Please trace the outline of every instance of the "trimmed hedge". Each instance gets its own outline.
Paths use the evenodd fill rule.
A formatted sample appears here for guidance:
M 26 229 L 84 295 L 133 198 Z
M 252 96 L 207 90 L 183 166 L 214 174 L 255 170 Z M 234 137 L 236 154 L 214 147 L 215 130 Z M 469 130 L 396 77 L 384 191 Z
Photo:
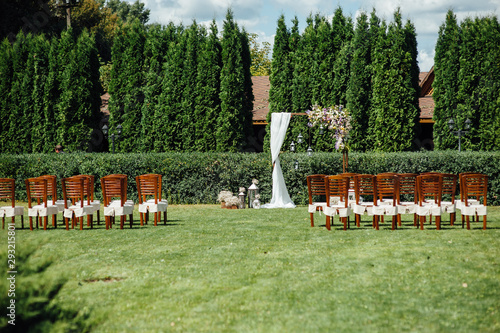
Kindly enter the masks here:
M 128 198 L 137 200 L 135 176 L 147 173 L 158 173 L 163 175 L 163 190 L 170 203 L 181 204 L 216 203 L 218 193 L 222 190 L 229 190 L 236 194 L 240 186 L 249 187 L 253 178 L 258 179 L 262 202 L 269 202 L 272 194 L 272 164 L 268 153 L 173 153 L 111 154 L 99 153 L 34 154 L 16 155 L 0 154 L 0 177 L 16 178 L 16 195 L 19 200 L 26 200 L 25 179 L 46 174 L 56 175 L 59 179 L 79 174 L 92 174 L 96 177 L 95 196 L 100 199 L 101 193 L 99 178 L 108 174 L 119 173 L 128 174 Z M 488 205 L 500 205 L 500 152 L 473 152 L 435 151 L 429 152 L 374 153 L 349 153 L 349 172 L 376 174 L 381 172 L 418 173 L 433 171 L 452 173 L 471 172 L 479 172 L 489 175 L 489 186 Z M 306 204 L 308 200 L 306 181 L 306 176 L 312 174 L 336 174 L 342 172 L 342 155 L 338 153 L 314 153 L 311 158 L 304 153 L 293 153 L 285 152 L 280 155 L 282 169 L 290 196 L 296 204 Z M 293 168 L 295 159 L 299 162 L 299 169 Z

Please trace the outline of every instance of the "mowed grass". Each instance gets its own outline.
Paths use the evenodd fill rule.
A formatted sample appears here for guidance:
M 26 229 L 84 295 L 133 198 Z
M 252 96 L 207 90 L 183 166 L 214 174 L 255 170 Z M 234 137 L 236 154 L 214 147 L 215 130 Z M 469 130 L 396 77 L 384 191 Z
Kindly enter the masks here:
M 500 207 L 488 207 L 488 230 L 482 231 L 482 223 L 472 223 L 473 230 L 461 229 L 461 221 L 450 227 L 448 216 L 444 216 L 442 230 L 437 231 L 434 224 L 426 224 L 424 231 L 413 227 L 412 215 L 403 215 L 403 226 L 393 232 L 387 219 L 379 231 L 371 229 L 371 219 L 365 215 L 360 229 L 351 222 L 351 230 L 343 231 L 337 217 L 331 232 L 324 227 L 325 215 L 315 214 L 316 227 L 311 228 L 306 206 L 293 209 L 227 210 L 215 205 L 173 205 L 168 208 L 168 224 L 139 226 L 137 214 L 134 227 L 120 230 L 117 223 L 112 230 L 105 230 L 103 223 L 91 229 L 65 231 L 60 222 L 58 229 L 16 230 L 17 249 L 26 244 L 40 244 L 35 256 L 51 256 L 56 261 L 48 269 L 51 274 L 60 274 L 68 277 L 68 281 L 53 301 L 64 307 L 75 308 L 88 314 L 94 332 L 500 332 Z M 7 238 L 7 230 L 3 230 L 3 239 Z

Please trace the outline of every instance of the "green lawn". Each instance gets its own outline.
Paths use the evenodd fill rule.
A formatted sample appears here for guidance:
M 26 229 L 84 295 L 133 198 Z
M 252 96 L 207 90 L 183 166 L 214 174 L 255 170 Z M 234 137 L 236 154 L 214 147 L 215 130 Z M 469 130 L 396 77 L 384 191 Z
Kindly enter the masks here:
M 324 227 L 324 215 L 315 214 L 316 227 L 311 228 L 306 206 L 293 209 L 227 210 L 215 205 L 169 206 L 168 224 L 139 226 L 137 217 L 133 228 L 105 230 L 103 223 L 93 229 L 65 231 L 61 226 L 54 230 L 16 230 L 17 252 L 34 244 L 38 250 L 28 259 L 34 262 L 48 258 L 54 261 L 45 271 L 46 279 L 64 276 L 67 280 L 50 304 L 63 310 L 76 309 L 94 332 L 381 332 L 500 332 L 500 207 L 488 207 L 488 230 L 482 231 L 482 223 L 472 223 L 473 230 L 462 229 L 459 221 L 451 228 L 448 216 L 443 217 L 442 230 L 437 231 L 434 224 L 426 224 L 424 231 L 414 228 L 411 215 L 403 216 L 403 227 L 392 232 L 388 219 L 378 231 L 372 229 L 369 217 L 365 216 L 360 229 L 351 222 L 351 229 L 344 232 L 337 218 L 331 232 Z M 7 239 L 7 230 L 2 230 L 2 238 Z M 17 279 L 24 278 L 21 268 Z

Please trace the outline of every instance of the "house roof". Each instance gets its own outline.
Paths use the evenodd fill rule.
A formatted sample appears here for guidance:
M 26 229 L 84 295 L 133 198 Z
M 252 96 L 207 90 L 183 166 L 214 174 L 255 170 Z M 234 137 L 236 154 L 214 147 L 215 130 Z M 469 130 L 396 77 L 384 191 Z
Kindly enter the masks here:
M 269 111 L 269 93 L 270 85 L 269 76 L 252 76 L 253 92 L 255 98 L 254 102 L 253 117 L 253 125 L 262 124 L 267 124 L 266 118 Z M 432 122 L 434 107 L 434 101 L 432 97 L 432 84 L 434 80 L 434 71 L 432 67 L 429 72 L 421 72 L 419 75 L 419 84 L 421 88 L 419 100 L 419 104 L 421 112 L 420 115 L 420 122 Z
M 254 101 L 253 105 L 254 109 L 252 110 L 253 116 L 253 124 L 267 124 L 266 118 L 269 111 L 269 93 L 270 85 L 269 76 L 252 76 L 253 91 L 254 97 Z

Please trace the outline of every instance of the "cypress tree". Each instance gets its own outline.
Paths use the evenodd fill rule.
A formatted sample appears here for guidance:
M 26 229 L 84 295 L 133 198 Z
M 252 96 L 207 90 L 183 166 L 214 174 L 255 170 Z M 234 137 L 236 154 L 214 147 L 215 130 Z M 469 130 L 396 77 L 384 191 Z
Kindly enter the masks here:
M 252 83 L 251 64 L 252 60 L 251 57 L 251 53 L 249 43 L 248 34 L 244 28 L 243 28 L 240 34 L 242 49 L 241 53 L 243 69 L 244 85 L 243 89 L 244 107 L 242 111 L 241 121 L 243 125 L 245 145 L 247 149 L 251 149 L 250 143 L 253 136 L 253 103 L 254 99 Z
M 186 50 L 186 34 L 183 27 L 179 25 L 174 41 L 172 41 L 167 52 L 165 68 L 162 84 L 162 90 L 159 107 L 156 114 L 158 114 L 156 123 L 158 136 L 159 139 L 155 141 L 155 151 L 173 151 L 182 149 L 182 110 L 183 94 L 185 81 L 183 80 L 184 68 L 184 57 Z
M 12 46 L 8 40 L 9 39 L 4 39 L 0 45 L 0 119 L 3 119 L 0 123 L 0 151 L 8 153 L 10 148 L 7 142 L 11 139 L 8 135 L 9 131 L 9 121 L 11 109 L 11 97 L 10 97 L 13 74 L 12 62 L 13 53 Z
M 352 129 L 350 132 L 350 149 L 357 151 L 364 151 L 369 147 L 367 144 L 369 111 L 371 107 L 371 46 L 373 42 L 369 32 L 368 16 L 363 11 L 358 17 L 352 46 L 354 51 L 350 69 L 351 75 L 346 95 L 346 106 L 352 118 Z
M 239 151 L 244 143 L 244 136 L 245 130 L 242 121 L 244 117 L 241 112 L 245 112 L 245 77 L 242 54 L 242 49 L 240 31 L 233 17 L 232 11 L 228 10 L 224 24 L 222 42 L 222 55 L 221 88 L 220 99 L 221 97 L 221 112 L 218 117 L 216 134 L 217 138 L 217 151 Z
M 286 25 L 284 15 L 281 15 L 277 22 L 277 28 L 274 40 L 273 52 L 273 56 L 271 65 L 269 99 L 269 112 L 267 115 L 266 135 L 264 141 L 264 149 L 268 152 L 270 145 L 270 126 L 271 114 L 274 112 L 290 112 L 292 109 L 292 91 L 290 88 L 290 82 L 292 82 L 293 73 L 290 64 L 290 32 Z
M 196 104 L 195 104 L 198 94 L 197 89 L 198 59 L 201 49 L 201 43 L 205 33 L 196 23 L 194 20 L 190 27 L 184 32 L 185 36 L 186 50 L 183 61 L 184 61 L 182 78 L 184 87 L 180 112 L 181 114 L 181 135 L 182 149 L 185 151 L 191 151 L 196 150 L 195 144 L 197 133 L 200 129 L 199 119 L 194 118 Z
M 159 25 L 153 25 L 149 26 L 147 31 L 144 49 L 144 70 L 145 74 L 144 95 L 144 102 L 142 106 L 141 117 L 141 149 L 146 152 L 154 150 L 154 145 L 157 138 L 157 133 L 154 129 L 158 122 L 158 127 L 164 126 L 156 118 L 156 112 L 159 102 L 159 98 L 161 94 L 161 83 L 163 75 L 163 66 L 165 57 L 170 41 L 173 28 L 173 24 L 170 24 L 165 30 Z
M 435 149 L 448 149 L 456 145 L 456 139 L 450 131 L 448 127 L 448 120 L 454 116 L 457 108 L 458 101 L 457 96 L 459 83 L 458 78 L 460 69 L 459 65 L 460 51 L 460 29 L 457 22 L 456 17 L 452 10 L 449 10 L 446 15 L 446 20 L 440 27 L 435 49 L 434 68 L 435 78 L 433 84 L 433 98 L 435 103 L 433 119 L 434 120 L 433 131 Z
M 12 62 L 13 74 L 10 92 L 11 107 L 8 122 L 8 136 L 9 140 L 5 143 L 6 150 L 12 153 L 32 153 L 30 129 L 32 127 L 31 118 L 29 112 L 32 101 L 31 91 L 32 85 L 32 76 L 29 61 L 29 53 L 32 43 L 32 34 L 24 35 L 21 30 L 17 35 L 12 51 Z
M 330 99 L 328 104 L 345 105 L 347 87 L 350 75 L 350 60 L 352 51 L 349 45 L 353 35 L 354 34 L 352 21 L 344 16 L 341 7 L 338 7 L 335 12 L 332 22 L 331 30 L 332 32 L 332 37 L 330 53 L 332 54 L 332 61 L 328 63 L 328 67 L 323 70 L 326 74 L 327 69 L 331 69 L 335 72 L 334 76 L 331 80 L 329 90 L 331 91 Z
M 48 55 L 48 72 L 43 94 L 43 121 L 42 131 L 44 138 L 43 152 L 53 152 L 55 144 L 59 144 L 56 133 L 57 129 L 57 105 L 59 101 L 60 94 L 59 85 L 60 85 L 59 78 L 59 67 L 60 65 L 58 57 L 59 53 L 59 38 L 53 37 L 50 42 L 50 47 Z
M 32 71 L 33 85 L 31 90 L 32 96 L 32 103 L 29 112 L 32 121 L 31 134 L 31 143 L 33 152 L 44 152 L 46 144 L 47 136 L 45 124 L 45 116 L 44 112 L 45 106 L 44 94 L 49 74 L 49 62 L 50 44 L 43 34 L 34 37 L 29 57 L 32 61 Z
M 143 87 L 144 81 L 143 67 L 144 65 L 144 50 L 145 34 L 144 27 L 137 18 L 129 24 L 125 24 L 117 33 L 112 50 L 112 61 L 113 65 L 111 73 L 111 79 L 109 88 L 110 98 L 109 106 L 110 114 L 110 128 L 115 129 L 118 124 L 121 124 L 123 131 L 117 145 L 117 151 L 124 152 L 128 152 L 141 151 L 140 143 L 141 129 L 136 125 L 140 124 L 142 116 L 142 105 L 144 101 Z
M 217 145 L 215 133 L 214 129 L 217 125 L 217 118 L 221 110 L 220 91 L 220 79 L 222 63 L 221 56 L 221 45 L 218 36 L 218 29 L 215 20 L 213 20 L 210 29 L 209 37 L 205 39 L 200 57 L 200 63 L 198 67 L 197 82 L 197 89 L 198 93 L 195 111 L 195 118 L 199 127 L 195 141 L 195 150 L 200 151 L 215 151 Z
M 412 46 L 406 45 L 407 36 L 402 24 L 399 8 L 394 15 L 394 21 L 389 26 L 387 36 L 379 35 L 376 56 L 374 60 L 374 78 L 373 93 L 374 117 L 373 135 L 375 143 L 375 150 L 382 151 L 398 151 L 411 150 L 414 145 L 416 120 L 418 116 L 418 107 L 415 103 L 415 92 L 413 87 L 411 71 L 412 66 Z
M 499 58 L 498 51 L 499 36 L 497 19 L 485 17 L 472 19 L 468 18 L 463 21 L 461 26 L 462 40 L 460 51 L 460 63 L 458 101 L 456 120 L 458 127 L 463 129 L 465 118 L 469 118 L 473 123 L 468 134 L 462 138 L 462 145 L 465 149 L 484 150 L 496 149 L 495 143 L 497 139 L 492 136 L 498 133 L 498 85 L 499 75 L 498 62 Z
M 58 122 L 57 135 L 58 141 L 70 150 L 89 151 L 89 143 L 93 129 L 96 125 L 100 105 L 99 76 L 99 66 L 97 50 L 95 43 L 95 39 L 89 34 L 87 30 L 84 30 L 77 40 L 75 47 L 66 59 L 67 64 L 62 73 L 60 86 L 61 94 L 60 100 L 58 104 Z

